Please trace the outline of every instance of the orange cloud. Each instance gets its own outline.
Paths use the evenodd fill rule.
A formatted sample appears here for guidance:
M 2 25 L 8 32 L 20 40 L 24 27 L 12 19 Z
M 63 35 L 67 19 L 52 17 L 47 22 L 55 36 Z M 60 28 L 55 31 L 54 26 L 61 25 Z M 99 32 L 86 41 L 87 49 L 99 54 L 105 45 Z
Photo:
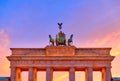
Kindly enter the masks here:
M 120 65 L 120 55 L 117 55 L 112 63 L 112 73 L 113 77 L 120 77 L 120 69 L 119 71 Z
M 0 67 L 1 65 L 0 72 L 0 76 L 9 76 L 9 72 L 10 74 L 9 69 L 9 62 L 6 57 L 7 56 L 9 55 L 10 51 L 9 50 L 10 38 L 8 34 L 2 29 L 0 29 Z
M 112 48 L 111 53 L 111 55 L 115 55 L 113 56 L 118 55 L 120 54 L 120 42 L 119 44 L 120 38 L 120 33 L 118 32 L 112 32 L 114 33 L 110 33 L 106 35 L 105 35 L 101 38 L 95 38 L 91 39 L 83 44 L 85 45 L 83 46 L 88 47 L 111 47 Z

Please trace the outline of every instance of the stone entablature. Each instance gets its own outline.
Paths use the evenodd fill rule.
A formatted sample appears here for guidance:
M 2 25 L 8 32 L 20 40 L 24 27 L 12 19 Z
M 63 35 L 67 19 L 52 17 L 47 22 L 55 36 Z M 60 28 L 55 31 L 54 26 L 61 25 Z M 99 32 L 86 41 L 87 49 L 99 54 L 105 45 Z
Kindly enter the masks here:
M 96 56 L 110 56 L 110 52 L 111 48 L 77 48 L 74 46 L 48 46 L 44 48 L 11 48 L 12 52 L 12 55 L 33 55 L 44 56 L 48 55 L 46 56 L 72 56 L 70 55 L 74 56 L 72 55 L 81 56 L 89 56 L 87 55 L 91 56 L 95 55 Z
M 62 69 L 60 70 L 64 70 L 64 66 L 66 68 L 65 70 L 66 72 L 69 68 L 70 67 L 76 67 L 76 69 L 80 70 L 80 69 L 88 67 L 93 67 L 93 69 L 95 69 L 99 71 L 100 71 L 102 67 L 107 67 L 111 68 L 111 64 L 110 61 L 113 60 L 114 57 L 107 57 L 109 56 L 103 57 L 94 56 L 96 57 L 88 56 L 89 57 L 84 56 L 80 57 L 75 56 L 77 57 L 71 57 L 69 56 L 65 57 L 53 56 L 55 57 L 47 56 L 48 57 L 42 56 L 38 56 L 40 57 L 34 56 L 35 57 L 31 56 L 24 57 L 22 56 L 12 56 L 14 57 L 9 57 L 9 61 L 10 60 L 14 61 L 11 63 L 11 67 L 19 67 L 23 68 L 26 67 L 30 67 L 43 68 L 45 71 L 45 68 L 49 66 L 55 68 L 54 70 L 56 70 L 60 68 Z

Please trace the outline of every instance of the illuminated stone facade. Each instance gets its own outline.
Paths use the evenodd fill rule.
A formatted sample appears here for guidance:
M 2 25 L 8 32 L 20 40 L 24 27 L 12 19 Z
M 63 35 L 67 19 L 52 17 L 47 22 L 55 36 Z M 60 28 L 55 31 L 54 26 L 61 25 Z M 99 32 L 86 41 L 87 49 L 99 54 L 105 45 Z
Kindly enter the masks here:
M 75 71 L 84 71 L 85 73 L 85 80 L 88 81 L 93 81 L 93 71 L 100 71 L 102 75 L 101 79 L 103 80 L 101 81 L 111 81 L 112 77 L 111 72 L 111 62 L 114 58 L 114 56 L 111 56 L 110 53 L 111 48 L 77 48 L 73 46 L 48 46 L 44 48 L 11 48 L 12 53 L 11 55 L 7 57 L 10 62 L 11 74 L 11 81 L 21 81 L 21 72 L 24 71 L 28 71 L 28 81 L 37 81 L 37 72 L 40 71 L 46 71 L 46 81 L 53 81 L 53 72 L 56 71 L 68 71 L 69 73 L 69 81 L 75 81 Z

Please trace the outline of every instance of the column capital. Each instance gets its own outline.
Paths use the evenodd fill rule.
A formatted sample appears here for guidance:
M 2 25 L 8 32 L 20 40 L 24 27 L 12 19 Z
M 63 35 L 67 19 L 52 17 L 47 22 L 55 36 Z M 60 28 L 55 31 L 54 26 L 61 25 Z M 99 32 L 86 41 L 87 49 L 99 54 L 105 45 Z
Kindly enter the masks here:
M 109 66 L 104 68 L 108 68 L 111 69 L 113 67 L 111 66 Z
M 34 67 L 28 67 L 31 68 L 36 68 Z
M 12 68 L 17 68 L 19 67 L 11 66 L 9 67 Z
M 46 66 L 46 68 L 53 68 L 50 66 Z
M 75 67 L 71 67 L 68 69 L 75 69 Z
M 106 67 L 101 67 L 104 68 L 112 68 L 112 66 L 104 66 Z
M 70 67 L 69 70 L 71 71 L 75 71 L 75 67 Z
M 85 68 L 93 68 L 93 66 L 88 66 Z

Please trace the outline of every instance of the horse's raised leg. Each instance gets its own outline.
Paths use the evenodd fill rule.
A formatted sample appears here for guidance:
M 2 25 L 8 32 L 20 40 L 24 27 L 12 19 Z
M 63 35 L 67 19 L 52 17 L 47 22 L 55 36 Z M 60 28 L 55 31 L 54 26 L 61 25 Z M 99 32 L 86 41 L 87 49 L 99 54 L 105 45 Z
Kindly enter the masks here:
M 52 42 L 53 47 L 54 46 L 54 42 Z

